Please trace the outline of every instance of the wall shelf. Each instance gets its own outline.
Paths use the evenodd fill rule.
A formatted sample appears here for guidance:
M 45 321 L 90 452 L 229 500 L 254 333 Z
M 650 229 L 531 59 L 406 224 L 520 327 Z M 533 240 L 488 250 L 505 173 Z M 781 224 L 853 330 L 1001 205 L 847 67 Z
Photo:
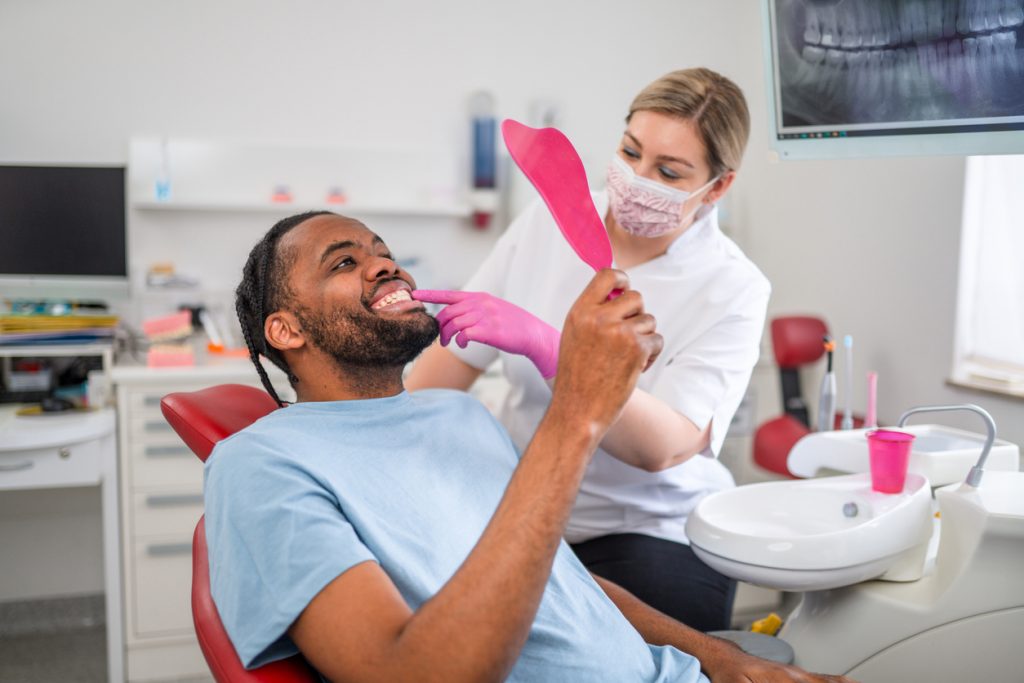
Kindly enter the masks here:
M 471 208 L 465 204 L 412 204 L 378 205 L 361 203 L 323 204 L 318 205 L 290 202 L 277 202 L 177 201 L 173 200 L 165 201 L 148 200 L 132 202 L 132 208 L 143 211 L 221 212 L 244 212 L 280 214 L 285 215 L 317 210 L 325 210 L 343 214 L 361 215 L 441 217 L 465 218 L 471 215 Z
M 287 215 L 308 210 L 323 209 L 364 216 L 428 217 L 466 219 L 471 215 L 468 181 L 457 155 L 437 149 L 382 149 L 347 146 L 233 141 L 144 138 L 131 140 L 128 178 L 130 207 L 141 212 L 175 211 L 216 213 L 243 212 Z M 291 202 L 275 202 L 270 198 L 282 186 L 290 192 Z M 326 201 L 329 193 L 342 192 L 348 201 L 336 204 Z M 169 197 L 157 197 L 156 187 L 168 182 Z

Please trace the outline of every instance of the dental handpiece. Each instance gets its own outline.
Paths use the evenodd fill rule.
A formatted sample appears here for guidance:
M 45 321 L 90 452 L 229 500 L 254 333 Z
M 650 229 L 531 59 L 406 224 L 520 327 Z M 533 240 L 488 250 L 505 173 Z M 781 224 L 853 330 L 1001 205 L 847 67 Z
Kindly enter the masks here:
M 835 345 L 831 338 L 826 335 L 824 342 L 827 358 L 827 369 L 820 388 L 817 422 L 817 431 L 821 432 L 834 430 L 836 407 L 835 403 L 836 395 L 836 383 L 833 368 L 833 353 Z

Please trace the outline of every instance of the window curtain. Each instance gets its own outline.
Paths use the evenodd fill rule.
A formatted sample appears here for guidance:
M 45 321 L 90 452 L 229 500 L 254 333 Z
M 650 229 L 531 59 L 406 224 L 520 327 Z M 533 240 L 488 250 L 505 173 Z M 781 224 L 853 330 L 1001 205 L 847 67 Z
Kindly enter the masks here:
M 1006 382 L 1024 389 L 1024 156 L 1005 156 L 970 157 L 967 161 L 962 229 L 955 374 Z

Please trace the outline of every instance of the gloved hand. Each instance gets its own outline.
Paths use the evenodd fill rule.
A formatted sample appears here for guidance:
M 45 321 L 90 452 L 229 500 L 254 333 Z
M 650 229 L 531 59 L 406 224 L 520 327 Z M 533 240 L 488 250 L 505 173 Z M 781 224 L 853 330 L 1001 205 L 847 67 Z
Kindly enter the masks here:
M 558 330 L 521 308 L 502 299 L 486 293 L 442 290 L 413 290 L 412 299 L 424 302 L 447 304 L 435 317 L 440 326 L 440 339 L 442 346 L 447 346 L 453 336 L 460 348 L 465 348 L 469 341 L 480 342 L 506 352 L 524 356 L 533 362 L 546 380 L 556 375 L 560 337 Z

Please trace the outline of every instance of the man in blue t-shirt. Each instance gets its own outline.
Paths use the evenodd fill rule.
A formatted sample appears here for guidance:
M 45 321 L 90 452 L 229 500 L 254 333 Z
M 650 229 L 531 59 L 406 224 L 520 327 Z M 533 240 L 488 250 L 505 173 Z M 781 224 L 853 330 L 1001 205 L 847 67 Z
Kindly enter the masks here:
M 288 374 L 299 399 L 217 445 L 207 464 L 205 496 L 212 591 L 220 616 L 245 666 L 253 667 L 300 652 L 326 679 L 352 681 L 706 681 L 836 681 L 754 658 L 723 641 L 700 634 L 656 612 L 611 583 L 592 577 L 560 538 L 589 458 L 662 343 L 651 317 L 621 271 L 602 270 L 580 296 L 566 319 L 551 407 L 521 458 L 503 429 L 480 404 L 461 392 L 438 390 L 406 393 L 401 370 L 438 334 L 438 324 L 412 296 L 413 279 L 399 267 L 382 241 L 359 222 L 319 211 L 288 218 L 276 224 L 250 254 L 237 295 L 237 309 L 249 349 L 267 389 L 278 398 L 257 359 L 263 354 Z

